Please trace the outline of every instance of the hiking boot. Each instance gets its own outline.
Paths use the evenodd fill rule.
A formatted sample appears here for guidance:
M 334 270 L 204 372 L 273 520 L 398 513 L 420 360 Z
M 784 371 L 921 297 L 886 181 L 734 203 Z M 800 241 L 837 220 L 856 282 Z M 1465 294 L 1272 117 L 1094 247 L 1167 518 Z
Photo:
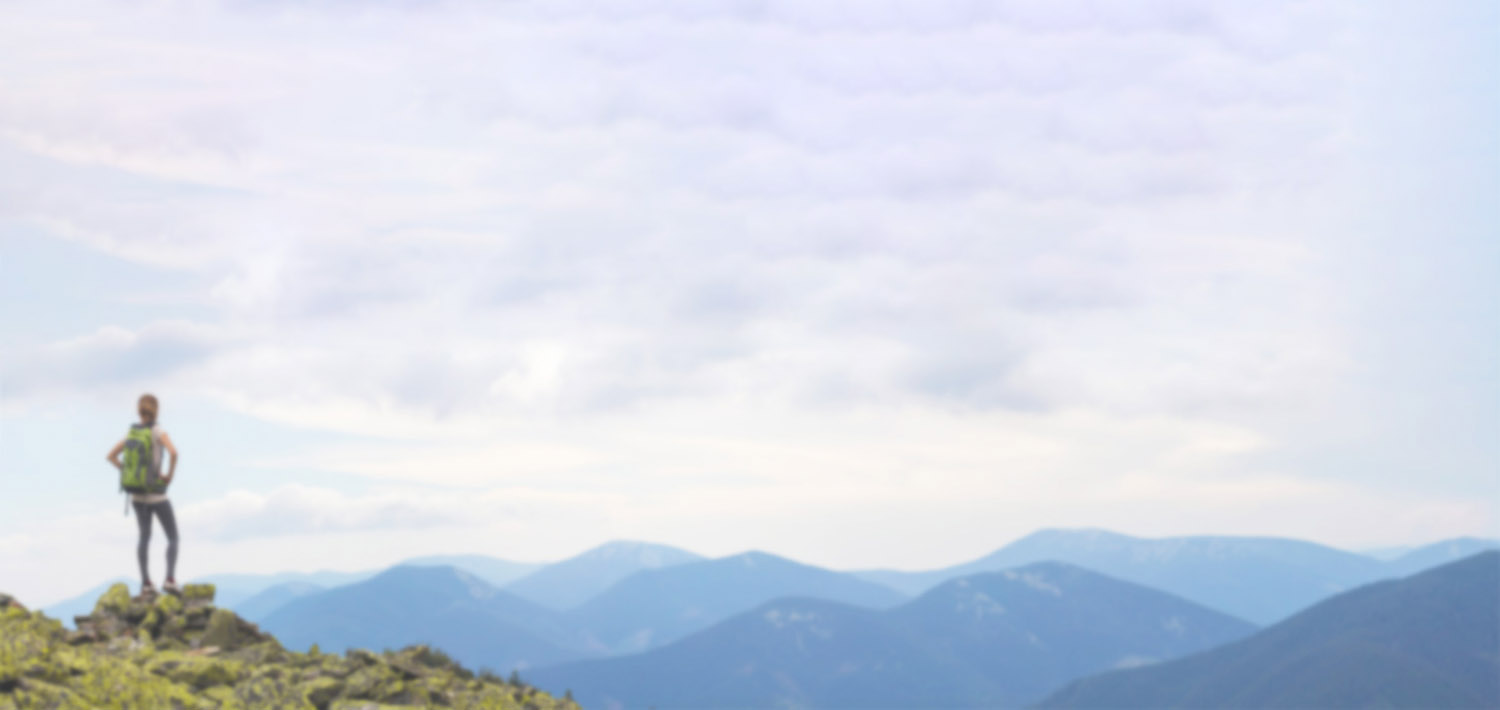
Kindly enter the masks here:
M 163 591 L 168 594 L 175 595 L 180 595 L 180 590 L 173 579 L 169 578 L 164 582 Z
M 156 591 L 151 582 L 145 582 L 141 585 L 140 592 L 140 597 L 153 597 L 156 595 Z

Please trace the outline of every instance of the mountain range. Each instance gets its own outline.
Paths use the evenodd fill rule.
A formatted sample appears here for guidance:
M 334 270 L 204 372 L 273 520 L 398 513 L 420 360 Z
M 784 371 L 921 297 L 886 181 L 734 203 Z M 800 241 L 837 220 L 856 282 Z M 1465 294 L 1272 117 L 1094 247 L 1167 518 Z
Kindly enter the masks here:
M 632 652 L 662 645 L 779 596 L 800 595 L 880 608 L 904 601 L 904 595 L 851 576 L 800 564 L 764 553 L 756 552 L 638 572 L 573 611 L 559 612 L 538 605 L 454 567 L 403 565 L 357 583 L 331 589 L 301 591 L 282 584 L 243 604 L 258 608 L 268 596 L 292 596 L 273 611 L 252 617 L 290 646 L 302 649 L 313 643 L 332 650 L 356 647 L 382 648 L 424 643 L 444 648 L 463 663 L 503 671 L 552 662 Z M 486 646 L 476 636 L 481 629 L 496 641 Z M 473 616 L 473 624 L 463 623 L 464 615 Z
M 380 570 L 344 571 L 319 570 L 314 572 L 286 572 L 266 575 L 246 574 L 213 574 L 193 578 L 190 583 L 213 584 L 218 591 L 218 601 L 224 607 L 235 608 L 243 601 L 260 593 L 269 587 L 282 584 L 295 583 L 328 588 L 354 583 L 373 576 Z
M 274 612 L 283 607 L 295 599 L 323 591 L 324 587 L 312 583 L 295 581 L 275 585 L 266 589 L 255 595 L 236 604 L 233 610 L 242 618 L 259 623 Z
M 592 695 L 590 706 L 699 702 L 721 696 L 780 705 L 931 705 L 935 697 L 966 705 L 1012 705 L 1037 701 L 1064 683 L 1113 668 L 1166 667 L 1169 661 L 1250 633 L 1257 618 L 1231 619 L 1238 627 L 1175 621 L 1150 600 L 1165 599 L 1229 619 L 1235 607 L 1281 623 L 1369 583 L 1394 578 L 1496 547 L 1495 541 L 1466 538 L 1400 551 L 1384 561 L 1301 541 L 1270 538 L 1196 537 L 1145 540 L 1099 530 L 1043 530 L 965 564 L 923 572 L 835 572 L 756 551 L 710 560 L 677 548 L 630 541 L 609 543 L 564 561 L 542 566 L 477 555 L 420 558 L 383 571 L 288 573 L 273 575 L 217 575 L 241 615 L 277 633 L 290 648 L 396 647 L 427 642 L 471 666 L 503 673 L 513 669 Z M 47 608 L 70 623 L 64 604 Z M 650 688 L 671 687 L 663 697 Z
M 1088 677 L 1066 686 L 1040 704 L 1041 708 L 1237 708 L 1290 707 L 1347 708 L 1370 707 L 1500 707 L 1500 552 L 1490 550 L 1402 579 L 1377 582 L 1330 598 L 1238 642 L 1161 664 Z
M 578 637 L 556 613 L 494 587 L 478 577 L 450 566 L 432 567 L 401 565 L 357 583 L 297 597 L 265 617 L 259 625 L 276 636 L 288 649 L 305 650 L 316 643 L 322 650 L 342 652 L 350 648 L 398 648 L 414 644 L 429 644 L 440 648 L 469 667 L 492 669 L 501 672 L 570 660 L 589 655 Z
M 908 597 L 889 588 L 845 574 L 799 563 L 767 553 L 754 551 L 722 558 L 636 572 L 567 614 L 570 621 L 589 635 L 591 646 L 615 654 L 637 652 L 658 646 L 705 628 L 775 597 L 801 595 L 878 609 L 902 602 Z
M 462 569 L 496 587 L 504 587 L 541 569 L 553 565 L 531 562 L 516 562 L 486 555 L 467 554 L 463 555 L 433 555 L 404 560 L 400 565 L 428 566 L 452 566 Z
M 1176 657 L 1251 634 L 1255 626 L 1180 598 L 1060 563 L 1040 563 L 1017 569 L 978 574 L 946 582 L 918 598 L 884 610 L 805 596 L 777 598 L 673 643 L 641 654 L 567 663 L 530 672 L 527 680 L 542 688 L 569 688 L 585 707 L 612 708 L 681 707 L 1006 707 L 1037 699 L 1065 681 L 1103 669 Z
M 580 605 L 636 572 L 659 569 L 703 560 L 703 556 L 670 546 L 634 541 L 614 541 L 591 549 L 576 556 L 540 568 L 512 583 L 496 583 L 517 596 L 557 611 L 564 611 Z M 455 566 L 465 567 L 455 561 Z
M 1270 624 L 1327 596 L 1376 579 L 1397 577 L 1498 545 L 1494 540 L 1462 538 L 1411 549 L 1387 562 L 1302 541 L 1269 538 L 1195 537 L 1141 539 L 1100 530 L 1040 530 L 971 562 L 923 572 L 870 570 L 847 573 L 913 597 L 951 578 L 1049 560 L 1063 561 L 1143 585 L 1161 589 L 1257 623 Z M 480 555 L 424 557 L 401 564 L 451 564 L 552 611 L 579 611 L 587 602 L 637 572 L 706 561 L 698 555 L 675 547 L 617 540 L 560 562 L 539 566 Z M 345 572 L 291 572 L 268 575 L 211 575 L 193 580 L 219 584 L 222 603 L 252 619 L 262 619 L 276 607 L 304 594 L 369 578 L 379 570 Z M 70 625 L 73 615 L 86 613 L 107 584 L 46 607 L 46 612 Z M 628 638 L 599 639 L 597 649 L 640 650 L 666 638 L 658 635 L 656 642 L 630 642 Z M 771 594 L 745 603 L 740 610 L 779 595 Z
M 1388 562 L 1306 541 L 1264 537 L 1199 536 L 1144 539 L 1096 529 L 1049 529 L 1035 532 L 978 559 L 942 569 L 917 572 L 882 570 L 855 571 L 855 575 L 913 595 L 954 577 L 1048 560 L 1067 562 L 1108 575 L 1169 592 L 1259 624 L 1270 624 L 1333 594 L 1380 579 L 1398 577 L 1481 550 L 1500 546 L 1498 541 L 1462 538 L 1417 548 Z

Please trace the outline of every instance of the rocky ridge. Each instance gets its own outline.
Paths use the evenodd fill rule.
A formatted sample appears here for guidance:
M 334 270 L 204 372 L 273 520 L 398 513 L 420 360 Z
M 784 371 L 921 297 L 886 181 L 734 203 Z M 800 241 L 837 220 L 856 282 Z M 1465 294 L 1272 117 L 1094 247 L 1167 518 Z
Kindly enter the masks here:
M 0 593 L 0 710 L 27 708 L 172 708 L 176 710 L 233 710 L 255 708 L 289 708 L 323 710 L 380 710 L 399 707 L 441 707 L 506 710 L 580 710 L 571 698 L 557 699 L 514 678 L 509 683 L 487 672 L 477 676 L 440 651 L 423 645 L 379 653 L 354 649 L 345 654 L 322 654 L 315 645 L 306 653 L 287 651 L 276 639 L 227 609 L 213 607 L 213 585 L 186 585 L 179 595 L 131 597 L 125 585 L 116 583 L 98 601 L 92 613 L 75 617 L 75 632 L 38 611 L 30 611 L 8 595 Z

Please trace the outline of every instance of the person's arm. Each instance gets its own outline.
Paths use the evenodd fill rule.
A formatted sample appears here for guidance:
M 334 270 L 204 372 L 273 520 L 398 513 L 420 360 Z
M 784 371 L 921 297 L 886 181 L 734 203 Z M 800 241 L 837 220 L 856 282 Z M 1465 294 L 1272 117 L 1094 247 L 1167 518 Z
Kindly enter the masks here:
M 178 459 L 178 452 L 170 438 L 164 431 L 160 438 L 162 444 L 168 453 L 170 458 L 167 472 L 163 479 L 163 483 L 169 484 L 173 479 Z
M 117 470 L 122 468 L 122 462 L 118 459 L 125 445 L 125 441 L 122 440 L 111 449 L 107 455 L 107 461 L 113 465 Z

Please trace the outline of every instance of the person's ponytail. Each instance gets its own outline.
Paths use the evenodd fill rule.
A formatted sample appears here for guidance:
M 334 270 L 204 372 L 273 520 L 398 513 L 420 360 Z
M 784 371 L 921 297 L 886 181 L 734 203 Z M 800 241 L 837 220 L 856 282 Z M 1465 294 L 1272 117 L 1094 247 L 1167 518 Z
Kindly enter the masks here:
M 151 394 L 143 394 L 138 401 L 138 410 L 142 423 L 148 426 L 153 426 L 156 422 L 159 406 L 157 398 Z

